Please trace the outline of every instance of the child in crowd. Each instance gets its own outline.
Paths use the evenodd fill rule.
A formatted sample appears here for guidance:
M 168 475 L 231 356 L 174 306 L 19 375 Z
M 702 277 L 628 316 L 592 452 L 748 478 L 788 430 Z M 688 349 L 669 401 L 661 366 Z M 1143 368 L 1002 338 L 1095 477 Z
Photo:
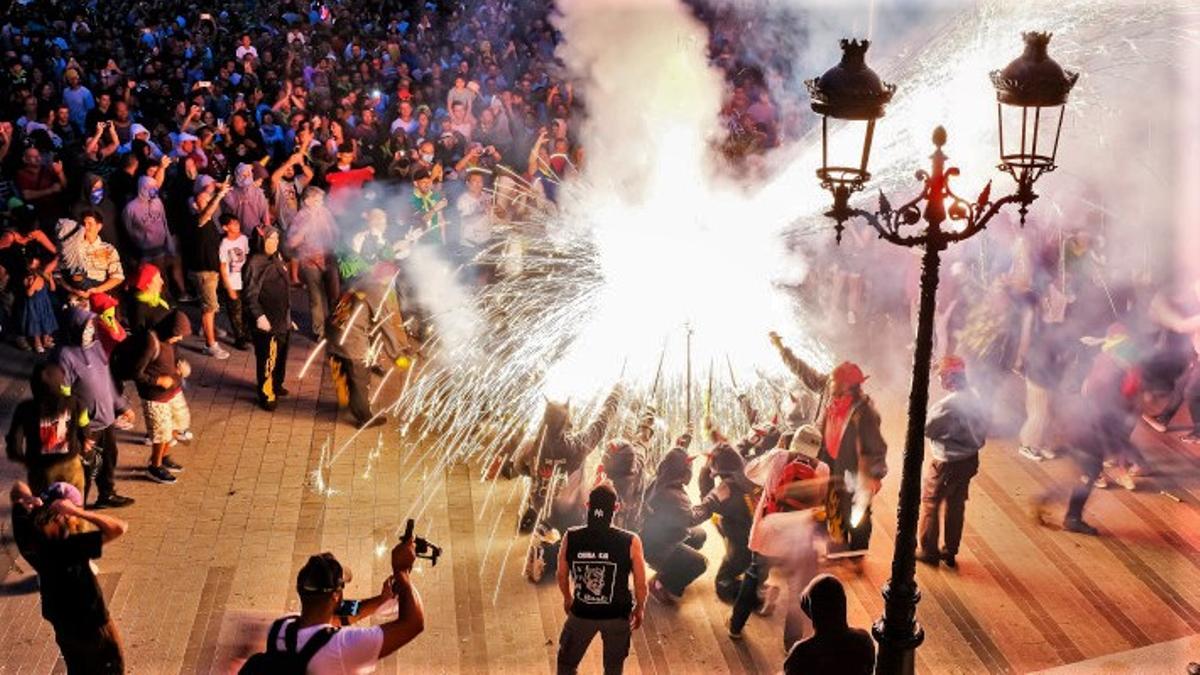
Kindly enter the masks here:
M 59 329 L 54 311 L 51 293 L 55 288 L 54 279 L 45 272 L 40 258 L 30 257 L 27 262 L 26 275 L 24 280 L 25 296 L 21 315 L 23 335 L 29 340 L 36 352 L 42 353 L 53 347 L 53 334 Z
M 223 214 L 220 219 L 225 235 L 219 245 L 220 277 L 223 303 L 231 325 L 234 341 L 233 346 L 241 351 L 247 349 L 249 338 L 245 325 L 241 294 L 243 287 L 242 271 L 250 254 L 248 238 L 241 232 L 241 222 L 232 214 Z

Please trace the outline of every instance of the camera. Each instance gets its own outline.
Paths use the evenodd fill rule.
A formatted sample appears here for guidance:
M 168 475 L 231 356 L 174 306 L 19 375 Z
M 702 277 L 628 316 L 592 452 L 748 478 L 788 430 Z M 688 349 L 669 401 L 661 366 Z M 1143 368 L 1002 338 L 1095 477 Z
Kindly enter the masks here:
M 405 542 L 410 541 L 414 541 L 416 557 L 426 559 L 430 561 L 432 566 L 436 566 L 438 559 L 442 553 L 441 547 L 432 544 L 425 539 L 420 537 L 414 537 L 414 528 L 415 524 L 413 519 L 408 519 L 406 523 L 406 527 L 400 541 Z

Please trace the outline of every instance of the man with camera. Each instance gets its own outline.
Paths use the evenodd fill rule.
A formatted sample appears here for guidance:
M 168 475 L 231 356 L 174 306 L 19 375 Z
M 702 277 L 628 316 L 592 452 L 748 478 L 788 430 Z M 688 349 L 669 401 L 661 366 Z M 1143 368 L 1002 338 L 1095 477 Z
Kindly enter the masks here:
M 417 541 L 409 535 L 391 550 L 392 575 L 384 583 L 379 595 L 362 601 L 344 600 L 344 588 L 351 574 L 328 552 L 310 557 L 297 576 L 297 589 L 301 604 L 301 614 L 280 619 L 272 624 L 268 637 L 266 654 L 253 656 L 242 670 L 242 674 L 279 673 L 292 669 L 312 675 L 373 672 L 378 662 L 414 639 L 425 629 L 422 602 L 411 581 L 410 574 L 417 555 Z M 350 626 L 372 615 L 394 599 L 397 606 L 397 618 L 377 626 L 365 627 Z
M 569 529 L 563 538 L 559 551 L 557 578 L 567 616 L 559 641 L 557 671 L 559 675 L 573 675 L 597 632 L 602 636 L 604 675 L 621 674 L 630 647 L 632 631 L 640 627 L 643 621 L 648 589 L 641 541 L 637 534 L 612 526 L 613 518 L 620 505 L 615 488 L 607 480 L 594 488 L 588 496 L 586 525 Z

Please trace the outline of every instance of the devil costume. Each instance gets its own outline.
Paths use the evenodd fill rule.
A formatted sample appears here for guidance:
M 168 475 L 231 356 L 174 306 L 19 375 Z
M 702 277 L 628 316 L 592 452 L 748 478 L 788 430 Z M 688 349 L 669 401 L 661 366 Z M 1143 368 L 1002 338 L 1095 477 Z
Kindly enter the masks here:
M 810 389 L 819 391 L 828 388 L 831 392 L 836 384 L 845 387 L 849 393 L 839 396 L 829 396 L 819 415 L 817 426 L 823 436 L 818 458 L 831 468 L 831 476 L 826 501 L 826 524 L 831 540 L 831 557 L 856 556 L 865 555 L 871 531 L 869 480 L 881 480 L 887 474 L 886 455 L 887 447 L 881 433 L 881 419 L 870 398 L 861 392 L 860 385 L 867 379 L 856 364 L 843 362 L 829 375 L 821 374 L 777 341 L 777 346 L 785 364 Z
M 583 466 L 588 455 L 599 443 L 617 412 L 622 392 L 618 384 L 605 400 L 599 414 L 593 422 L 580 432 L 572 432 L 569 403 L 547 402 L 542 423 L 536 435 L 520 447 L 514 460 L 514 468 L 522 475 L 530 476 L 532 480 L 519 523 L 519 531 L 526 533 L 531 532 L 539 519 L 548 527 L 561 530 L 582 522 L 584 496 Z

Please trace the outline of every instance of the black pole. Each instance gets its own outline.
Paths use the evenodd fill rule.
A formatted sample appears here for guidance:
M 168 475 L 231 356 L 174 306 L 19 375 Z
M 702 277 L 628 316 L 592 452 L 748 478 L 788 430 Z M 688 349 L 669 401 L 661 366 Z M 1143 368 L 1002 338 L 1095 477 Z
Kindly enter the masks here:
M 929 395 L 929 381 L 933 342 L 933 333 L 941 251 L 944 246 L 937 224 L 931 224 L 923 258 L 916 343 L 914 353 L 901 484 L 898 497 L 898 518 L 891 576 L 882 591 L 885 603 L 883 615 L 873 626 L 873 634 L 879 645 L 876 671 L 877 675 L 912 675 L 915 664 L 915 650 L 923 641 L 924 633 L 916 618 L 916 608 L 921 596 L 915 578 L 915 561 L 920 503 L 921 477 L 924 453 L 924 433 Z

